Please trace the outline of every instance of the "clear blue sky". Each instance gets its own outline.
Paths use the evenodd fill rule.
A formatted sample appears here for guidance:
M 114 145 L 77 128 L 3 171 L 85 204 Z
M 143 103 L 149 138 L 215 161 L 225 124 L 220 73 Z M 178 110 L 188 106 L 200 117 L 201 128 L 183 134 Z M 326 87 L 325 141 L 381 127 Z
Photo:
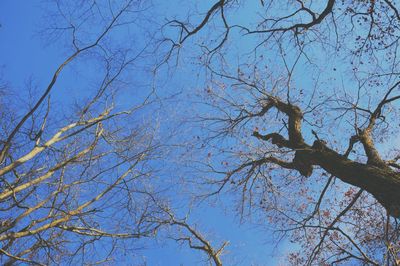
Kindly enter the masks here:
M 38 86 L 38 92 L 42 91 L 59 63 L 68 55 L 61 45 L 46 45 L 40 39 L 39 31 L 41 26 L 41 19 L 43 15 L 42 1 L 2 0 L 0 4 L 0 70 L 4 80 L 8 82 L 21 97 L 25 97 L 27 93 L 25 84 L 32 78 Z M 273 258 L 272 254 L 276 251 L 270 243 L 272 233 L 250 225 L 240 226 L 236 214 L 226 213 L 222 210 L 205 206 L 192 212 L 190 222 L 199 225 L 198 229 L 208 235 L 211 241 L 219 245 L 223 240 L 231 241 L 227 249 L 228 254 L 222 258 L 229 265 L 250 265 L 249 261 L 255 265 L 277 265 L 279 258 Z M 177 245 L 172 241 L 167 241 L 158 246 L 155 242 L 149 242 L 148 249 L 137 252 L 145 257 L 149 265 L 204 265 L 202 254 Z M 68 89 L 74 82 L 72 75 L 68 75 L 68 70 L 62 77 L 57 89 L 59 98 L 67 98 L 80 96 L 76 93 Z M 174 78 L 174 84 L 184 83 L 178 78 Z M 178 4 L 173 9 L 178 12 Z M 169 87 L 168 83 L 163 86 Z

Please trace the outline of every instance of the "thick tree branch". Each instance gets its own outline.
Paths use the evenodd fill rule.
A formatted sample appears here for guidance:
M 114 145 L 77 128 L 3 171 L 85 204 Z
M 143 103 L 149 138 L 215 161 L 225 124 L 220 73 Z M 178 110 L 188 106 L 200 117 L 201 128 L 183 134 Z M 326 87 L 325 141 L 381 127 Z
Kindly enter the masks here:
M 365 190 L 372 194 L 388 211 L 392 216 L 396 217 L 400 216 L 400 180 L 400 176 L 386 165 L 380 158 L 370 138 L 368 128 L 350 141 L 350 147 L 359 139 L 363 143 L 369 159 L 367 164 L 358 163 L 347 158 L 349 149 L 344 156 L 327 147 L 323 141 L 317 139 L 312 146 L 305 143 L 301 132 L 302 113 L 299 107 L 283 102 L 274 97 L 270 97 L 263 109 L 269 110 L 273 106 L 288 116 L 289 122 L 288 132 L 289 140 L 276 133 L 264 135 L 254 132 L 253 135 L 259 139 L 264 140 L 270 140 L 279 147 L 289 148 L 295 152 L 294 162 L 282 164 L 274 162 L 271 158 L 265 158 L 258 162 L 265 163 L 271 162 L 280 165 L 285 168 L 289 168 L 295 169 L 304 176 L 310 176 L 313 170 L 313 166 L 318 166 L 347 183 L 356 186 Z M 373 113 L 372 120 L 379 115 L 381 107 L 390 100 L 388 96 L 395 86 L 394 85 L 381 102 L 381 103 Z

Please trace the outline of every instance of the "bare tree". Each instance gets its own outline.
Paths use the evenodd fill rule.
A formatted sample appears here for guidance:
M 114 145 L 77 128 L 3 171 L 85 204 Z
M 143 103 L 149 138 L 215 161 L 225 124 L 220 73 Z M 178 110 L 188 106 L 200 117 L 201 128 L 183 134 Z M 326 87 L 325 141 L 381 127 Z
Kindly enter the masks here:
M 178 39 L 171 38 L 174 44 L 170 52 L 179 51 L 181 56 L 187 46 L 198 44 L 201 61 L 207 70 L 202 111 L 200 122 L 206 122 L 203 148 L 203 171 L 210 173 L 203 183 L 215 188 L 208 196 L 230 191 L 239 198 L 239 210 L 243 217 L 265 215 L 281 235 L 301 244 L 302 249 L 298 253 L 294 252 L 288 258 L 294 265 L 341 264 L 356 262 L 373 265 L 395 265 L 399 264 L 398 221 L 400 214 L 399 151 L 397 147 L 399 127 L 397 119 L 400 81 L 398 56 L 400 16 L 395 1 L 341 1 L 329 0 L 321 2 L 291 1 L 221 1 L 212 3 L 197 22 L 190 18 L 174 19 L 168 24 L 179 28 Z
M 143 192 L 149 189 L 145 184 L 151 179 L 153 170 L 150 165 L 159 146 L 155 138 L 155 128 L 144 122 L 140 114 L 152 101 L 151 90 L 140 100 L 133 101 L 128 108 L 123 110 L 114 104 L 121 87 L 125 72 L 138 60 L 144 47 L 124 51 L 108 44 L 110 36 L 124 21 L 126 14 L 140 8 L 135 1 L 127 1 L 119 5 L 102 8 L 99 3 L 79 3 L 81 10 L 65 9 L 62 2 L 56 2 L 58 11 L 70 26 L 62 28 L 53 27 L 54 31 L 60 30 L 62 34 L 72 33 L 72 53 L 56 69 L 50 82 L 37 98 L 34 94 L 31 101 L 22 107 L 14 93 L 2 93 L 2 102 L 9 103 L 1 111 L 1 131 L 0 173 L 1 183 L 0 196 L 1 214 L 0 236 L 2 264 L 9 265 L 19 262 L 43 265 L 65 263 L 75 264 L 105 262 L 116 259 L 121 251 L 134 250 L 137 244 L 130 240 L 153 235 L 160 225 L 146 219 L 150 214 L 154 216 L 157 212 Z M 78 99 L 72 112 L 63 112 L 56 100 L 52 100 L 51 95 L 68 95 L 58 83 L 59 77 L 73 64 L 92 55 L 99 58 L 97 67 L 104 66 L 97 76 L 96 88 L 88 92 L 89 98 Z M 96 10 L 103 13 L 101 23 L 97 24 L 99 32 L 94 31 L 82 38 L 86 22 L 96 16 Z M 122 249 L 119 241 L 129 241 L 131 247 Z M 77 80 L 77 86 L 85 86 Z M 80 20 L 74 20 L 74 16 L 78 16 Z
M 184 60 L 198 58 L 206 71 L 196 77 L 205 81 L 199 120 L 204 131 L 198 131 L 199 149 L 193 152 L 201 165 L 202 178 L 190 177 L 206 186 L 206 194 L 196 195 L 195 199 L 232 193 L 243 222 L 253 219 L 275 227 L 277 240 L 287 239 L 298 244 L 299 249 L 287 254 L 287 262 L 294 265 L 337 264 L 399 265 L 400 255 L 398 220 L 400 216 L 400 188 L 398 136 L 399 64 L 398 57 L 400 17 L 397 3 L 388 0 L 352 1 L 327 0 L 323 2 L 289 1 L 250 1 L 222 0 L 211 2 L 208 9 L 196 16 L 187 17 L 177 14 L 158 31 L 157 26 L 165 23 L 151 14 L 151 2 L 128 0 L 124 1 L 54 1 L 44 35 L 48 40 L 65 42 L 70 53 L 54 72 L 48 85 L 22 104 L 7 90 L 7 85 L 1 85 L 0 134 L 0 235 L 2 263 L 59 264 L 106 263 L 128 252 L 134 256 L 138 238 L 149 237 L 166 228 L 173 230 L 169 237 L 204 253 L 210 263 L 221 266 L 221 255 L 227 243 L 216 249 L 187 219 L 179 219 L 170 208 L 156 200 L 158 182 L 153 180 L 155 160 L 162 155 L 154 121 L 146 122 L 145 110 L 157 97 L 152 79 L 143 87 L 143 79 L 158 73 L 176 57 L 176 67 Z M 87 80 L 97 80 L 90 85 L 77 82 L 75 86 L 82 86 L 82 98 L 76 100 L 75 109 L 65 112 L 56 99 L 65 96 L 58 87 L 60 75 L 68 68 L 78 74 L 83 69 L 87 70 Z M 122 91 L 136 86 L 142 90 L 128 101 Z M 142 38 L 132 38 L 131 32 Z
M 224 246 L 217 250 L 193 227 L 184 220 L 176 219 L 171 209 L 160 204 L 157 177 L 157 159 L 163 159 L 165 143 L 161 143 L 157 130 L 157 119 L 151 115 L 160 100 L 152 84 L 153 73 L 148 73 L 142 68 L 153 63 L 154 52 L 153 29 L 146 29 L 143 33 L 139 19 L 147 20 L 144 10 L 151 5 L 140 1 L 57 1 L 48 2 L 46 28 L 41 34 L 48 42 L 65 43 L 70 54 L 56 69 L 46 87 L 42 89 L 32 82 L 15 94 L 6 82 L 0 84 L 0 144 L 0 260 L 3 265 L 26 264 L 42 265 L 63 264 L 79 265 L 121 263 L 128 257 L 130 261 L 140 256 L 138 249 L 160 232 L 168 231 L 168 237 L 176 237 L 177 242 L 188 242 L 190 248 L 200 250 L 217 265 L 222 265 L 220 257 Z M 64 75 L 72 79 L 81 92 L 77 99 L 66 99 L 69 95 L 59 78 Z M 142 41 L 126 42 L 131 31 L 141 36 Z M 184 235 L 179 233 L 179 228 L 186 230 Z M 135 95 L 132 99 L 126 100 L 128 95 Z M 23 98 L 29 94 L 29 101 Z

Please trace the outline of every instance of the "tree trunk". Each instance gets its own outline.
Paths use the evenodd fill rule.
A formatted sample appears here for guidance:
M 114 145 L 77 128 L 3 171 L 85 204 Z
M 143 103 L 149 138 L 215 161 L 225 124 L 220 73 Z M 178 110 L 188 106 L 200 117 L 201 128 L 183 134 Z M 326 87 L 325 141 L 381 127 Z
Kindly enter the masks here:
M 304 150 L 296 152 L 296 157 L 300 156 L 303 158 L 302 162 L 308 161 L 310 166 L 315 165 L 319 166 L 329 173 L 335 176 L 344 182 L 361 188 L 373 195 L 387 210 L 391 216 L 398 218 L 400 217 L 400 173 L 394 171 L 390 168 L 386 166 L 376 166 L 355 162 L 327 147 L 320 141 L 315 141 L 312 147 L 309 147 Z

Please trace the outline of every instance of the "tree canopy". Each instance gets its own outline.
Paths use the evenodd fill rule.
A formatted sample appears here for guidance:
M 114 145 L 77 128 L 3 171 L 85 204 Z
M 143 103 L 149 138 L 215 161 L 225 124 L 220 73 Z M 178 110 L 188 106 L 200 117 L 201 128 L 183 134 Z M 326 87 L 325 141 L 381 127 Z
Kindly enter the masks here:
M 45 43 L 63 50 L 64 59 L 53 72 L 49 83 L 31 81 L 23 87 L 12 88 L 7 76 L 3 76 L 0 92 L 1 109 L 0 154 L 0 249 L 2 263 L 61 264 L 122 262 L 125 253 L 139 254 L 145 244 L 158 239 L 170 239 L 202 254 L 210 264 L 252 265 L 251 260 L 235 261 L 235 248 L 228 245 L 230 239 L 219 239 L 203 232 L 199 224 L 213 229 L 213 221 L 207 215 L 192 224 L 191 214 L 211 207 L 222 209 L 241 224 L 256 225 L 260 235 L 278 246 L 287 246 L 281 261 L 284 265 L 398 265 L 400 261 L 399 219 L 400 215 L 400 126 L 398 118 L 400 93 L 399 45 L 400 33 L 400 4 L 392 0 L 257 1 L 235 0 L 170 2 L 130 0 L 98 1 L 67 1 L 55 0 L 42 4 L 46 9 L 39 35 Z

